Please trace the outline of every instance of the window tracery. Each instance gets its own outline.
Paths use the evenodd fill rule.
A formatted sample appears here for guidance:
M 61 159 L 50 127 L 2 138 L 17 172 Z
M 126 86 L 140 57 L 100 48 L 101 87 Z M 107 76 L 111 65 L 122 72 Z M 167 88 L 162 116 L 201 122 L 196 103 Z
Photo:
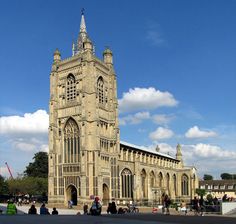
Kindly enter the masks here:
M 76 97 L 76 83 L 75 78 L 73 74 L 69 74 L 67 78 L 66 91 L 67 91 L 66 93 L 67 97 L 67 101 L 73 101 Z

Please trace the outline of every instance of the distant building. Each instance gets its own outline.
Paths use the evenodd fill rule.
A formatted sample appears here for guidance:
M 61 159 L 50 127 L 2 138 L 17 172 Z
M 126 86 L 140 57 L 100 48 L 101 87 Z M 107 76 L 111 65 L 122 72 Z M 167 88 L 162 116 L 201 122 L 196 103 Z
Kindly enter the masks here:
M 232 180 L 231 179 L 227 180 L 203 180 L 199 181 L 199 188 L 201 189 L 205 189 L 207 194 L 212 194 L 214 197 L 221 198 L 225 195 L 223 194 L 227 194 L 228 197 L 231 197 L 236 198 L 236 180 Z
M 189 200 L 195 194 L 195 190 L 198 186 L 198 180 L 195 167 L 184 167 L 182 156 L 181 145 L 177 145 L 175 157 L 159 152 L 158 146 L 156 152 L 124 142 L 120 142 L 120 137 L 118 121 L 118 108 L 116 76 L 113 65 L 113 52 L 108 48 L 104 50 L 102 60 L 95 56 L 93 44 L 87 33 L 84 15 L 82 14 L 79 36 L 77 42 L 73 44 L 71 57 L 62 60 L 59 50 L 55 51 L 50 77 L 50 90 L 49 115 L 50 119 L 49 134 L 49 186 L 48 191 L 49 203 L 58 204 L 67 204 L 69 200 L 75 204 L 88 202 L 95 196 L 99 196 L 105 203 L 114 198 L 121 203 L 128 203 L 132 201 L 143 203 L 160 202 L 161 194 L 166 193 L 174 200 L 184 199 Z

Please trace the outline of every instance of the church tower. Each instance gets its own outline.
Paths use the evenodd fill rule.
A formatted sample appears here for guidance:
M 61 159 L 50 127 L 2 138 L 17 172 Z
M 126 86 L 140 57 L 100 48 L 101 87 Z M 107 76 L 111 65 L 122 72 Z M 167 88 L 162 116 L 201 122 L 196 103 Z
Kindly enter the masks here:
M 56 204 L 66 204 L 70 199 L 76 205 L 87 201 L 97 195 L 105 201 L 118 196 L 118 169 L 119 141 L 118 114 L 117 89 L 116 77 L 113 65 L 113 55 L 111 50 L 107 48 L 103 53 L 103 61 L 95 56 L 93 44 L 88 35 L 85 22 L 84 12 L 82 11 L 79 35 L 77 41 L 72 46 L 72 56 L 65 59 L 61 59 L 61 54 L 58 49 L 54 53 L 53 62 L 50 77 L 49 128 L 49 187 L 48 191 L 49 203 Z

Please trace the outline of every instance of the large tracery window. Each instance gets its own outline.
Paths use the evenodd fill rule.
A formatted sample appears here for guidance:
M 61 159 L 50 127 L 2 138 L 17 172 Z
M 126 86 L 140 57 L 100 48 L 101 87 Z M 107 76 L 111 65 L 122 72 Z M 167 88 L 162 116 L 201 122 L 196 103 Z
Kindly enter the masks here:
M 73 101 L 76 97 L 76 84 L 75 77 L 71 74 L 69 74 L 67 78 L 67 91 L 66 93 L 67 97 L 67 101 Z
M 75 163 L 79 162 L 80 147 L 80 143 L 79 130 L 78 126 L 74 120 L 70 118 L 67 122 L 64 129 L 64 162 L 67 163 Z
M 189 184 L 189 180 L 188 176 L 184 174 L 181 179 L 181 183 L 182 195 L 188 195 L 189 194 L 189 190 L 188 186 Z
M 121 175 L 122 189 L 122 197 L 125 198 L 133 198 L 133 176 L 130 170 L 126 168 L 122 171 Z
M 102 77 L 99 77 L 98 81 L 97 82 L 97 91 L 99 102 L 100 104 L 104 104 L 104 82 Z

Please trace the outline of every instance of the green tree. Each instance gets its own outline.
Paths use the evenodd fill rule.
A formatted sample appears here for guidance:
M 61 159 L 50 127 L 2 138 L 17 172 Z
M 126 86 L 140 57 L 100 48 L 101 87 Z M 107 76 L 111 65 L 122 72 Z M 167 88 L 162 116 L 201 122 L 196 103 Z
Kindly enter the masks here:
M 48 179 L 47 178 L 33 177 L 22 177 L 24 178 L 10 179 L 8 181 L 9 189 L 9 193 L 15 195 L 21 194 L 38 195 L 43 195 L 47 194 L 48 183 Z
M 210 204 L 213 200 L 213 196 L 210 194 L 209 193 L 206 197 L 208 202 L 210 202 Z
M 220 175 L 222 180 L 225 180 L 232 179 L 232 175 L 228 173 L 223 173 Z
M 34 160 L 33 162 L 29 163 L 29 164 L 24 172 L 25 175 L 29 177 L 36 177 L 47 178 L 48 176 L 48 154 L 45 152 L 39 152 L 35 154 L 33 158 Z
M 206 180 L 213 180 L 213 176 L 208 174 L 204 174 L 204 175 L 203 179 Z
M 206 190 L 204 189 L 198 189 L 200 188 L 196 189 L 196 194 L 198 194 L 200 196 L 204 196 L 206 194 Z
M 8 194 L 9 191 L 7 182 L 6 182 L 4 178 L 0 175 L 0 195 L 3 194 Z

